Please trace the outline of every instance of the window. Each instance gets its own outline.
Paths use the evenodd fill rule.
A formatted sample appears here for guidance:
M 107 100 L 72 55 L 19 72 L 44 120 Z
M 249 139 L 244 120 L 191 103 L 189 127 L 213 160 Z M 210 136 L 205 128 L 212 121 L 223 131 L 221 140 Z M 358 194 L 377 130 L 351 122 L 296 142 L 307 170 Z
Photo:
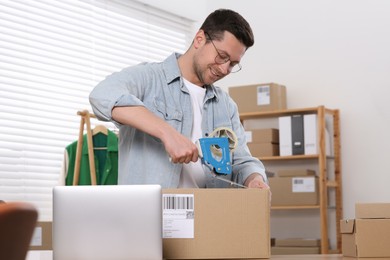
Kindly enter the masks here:
M 76 111 L 87 109 L 91 111 L 88 96 L 93 87 L 106 76 L 125 67 L 144 61 L 161 61 L 174 51 L 183 53 L 189 44 L 191 21 L 133 1 L 107 0 L 36 0 L 30 1 L 15 0 L 0 2 L 0 200 L 9 201 L 26 201 L 35 204 L 40 212 L 40 220 L 51 220 L 52 204 L 52 187 L 58 183 L 65 147 L 77 139 L 80 119 Z

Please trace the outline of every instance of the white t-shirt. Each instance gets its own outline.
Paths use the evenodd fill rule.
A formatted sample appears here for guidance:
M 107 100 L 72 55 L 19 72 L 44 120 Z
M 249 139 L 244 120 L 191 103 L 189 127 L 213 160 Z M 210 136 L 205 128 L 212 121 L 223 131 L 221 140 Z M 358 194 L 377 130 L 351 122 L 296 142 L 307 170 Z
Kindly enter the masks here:
M 192 142 L 196 142 L 200 138 L 202 138 L 202 132 L 201 127 L 203 106 L 206 89 L 198 86 L 188 81 L 183 78 L 185 84 L 190 94 L 192 104 L 193 114 L 193 124 L 191 138 Z M 196 162 L 191 162 L 187 164 L 183 164 L 183 168 L 180 177 L 179 188 L 204 188 L 206 184 L 206 179 L 202 164 L 200 159 Z

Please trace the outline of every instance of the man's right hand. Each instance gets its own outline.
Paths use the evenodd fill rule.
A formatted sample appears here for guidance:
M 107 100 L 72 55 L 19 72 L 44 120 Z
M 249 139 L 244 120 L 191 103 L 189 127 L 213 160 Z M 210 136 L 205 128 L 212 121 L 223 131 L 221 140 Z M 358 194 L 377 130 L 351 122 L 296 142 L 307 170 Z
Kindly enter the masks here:
M 196 145 L 190 140 L 186 137 L 179 133 L 173 129 L 173 131 L 169 131 L 163 138 L 162 140 L 164 144 L 165 148 L 171 159 L 172 163 L 183 163 L 196 162 L 198 159 L 198 150 Z

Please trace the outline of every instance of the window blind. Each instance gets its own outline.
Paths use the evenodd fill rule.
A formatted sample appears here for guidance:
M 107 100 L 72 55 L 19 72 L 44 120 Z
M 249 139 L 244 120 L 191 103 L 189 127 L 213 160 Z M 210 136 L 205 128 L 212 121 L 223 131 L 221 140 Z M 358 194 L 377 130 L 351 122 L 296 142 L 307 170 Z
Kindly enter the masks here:
M 189 44 L 192 23 L 188 20 L 134 1 L 62 0 L 0 1 L 0 200 L 9 201 L 26 201 L 35 204 L 39 210 L 41 220 L 52 220 L 52 187 L 58 184 L 65 147 L 77 139 L 80 119 L 76 112 L 85 109 L 91 110 L 88 100 L 88 96 L 93 87 L 106 76 L 125 67 L 145 61 L 161 61 L 173 52 L 183 53 Z

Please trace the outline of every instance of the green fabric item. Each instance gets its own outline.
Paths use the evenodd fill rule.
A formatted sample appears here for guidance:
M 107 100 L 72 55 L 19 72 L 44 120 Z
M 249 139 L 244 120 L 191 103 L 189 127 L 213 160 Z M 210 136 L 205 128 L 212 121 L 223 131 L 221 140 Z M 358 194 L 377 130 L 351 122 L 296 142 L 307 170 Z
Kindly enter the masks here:
M 107 136 L 101 133 L 99 133 L 93 136 L 93 140 L 94 148 L 103 147 L 108 147 L 101 150 L 95 149 L 94 152 L 97 185 L 116 185 L 118 177 L 118 137 L 112 131 L 108 130 Z M 88 155 L 87 135 L 83 135 L 83 142 L 80 168 L 79 185 L 91 185 L 90 170 Z M 74 171 L 77 147 L 78 141 L 76 141 L 66 147 L 66 150 L 68 154 L 69 162 L 65 180 L 65 185 L 72 185 L 73 183 Z

